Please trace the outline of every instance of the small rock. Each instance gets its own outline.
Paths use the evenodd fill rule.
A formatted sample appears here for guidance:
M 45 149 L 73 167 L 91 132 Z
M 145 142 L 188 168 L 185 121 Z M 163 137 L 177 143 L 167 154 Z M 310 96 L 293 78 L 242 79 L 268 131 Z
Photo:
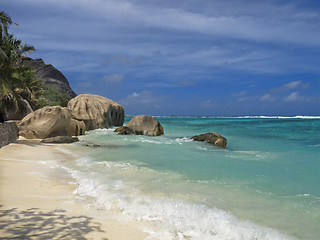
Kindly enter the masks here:
M 42 143 L 57 143 L 55 144 L 64 143 L 72 143 L 77 142 L 80 140 L 76 137 L 64 136 L 58 136 L 56 137 L 52 137 L 43 139 L 41 142 Z
M 210 132 L 212 133 L 208 133 L 194 136 L 191 138 L 195 141 L 204 141 L 208 143 L 212 144 L 216 146 L 225 148 L 227 143 L 227 139 L 218 133 L 214 132 Z

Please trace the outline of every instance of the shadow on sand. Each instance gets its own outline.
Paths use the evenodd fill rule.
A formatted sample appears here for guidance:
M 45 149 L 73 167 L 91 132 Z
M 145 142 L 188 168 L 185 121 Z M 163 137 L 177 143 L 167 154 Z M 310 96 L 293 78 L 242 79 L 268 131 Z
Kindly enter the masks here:
M 100 224 L 92 221 L 92 218 L 85 216 L 68 216 L 64 214 L 66 210 L 57 209 L 47 212 L 43 212 L 36 208 L 32 208 L 25 210 L 19 210 L 16 208 L 6 210 L 2 209 L 0 205 L 0 239 L 22 239 L 26 240 L 31 239 L 75 239 L 79 240 L 86 239 L 85 235 L 92 232 L 105 232 L 101 230 Z M 102 239 L 107 240 L 107 237 Z

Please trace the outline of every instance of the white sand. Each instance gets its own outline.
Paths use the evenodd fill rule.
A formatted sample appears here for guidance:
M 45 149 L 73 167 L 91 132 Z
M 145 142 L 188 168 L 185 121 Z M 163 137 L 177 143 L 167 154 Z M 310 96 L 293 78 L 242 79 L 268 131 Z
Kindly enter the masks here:
M 37 141 L 23 141 L 21 140 L 17 143 L 8 145 L 0 149 L 0 238 L 29 239 L 92 239 L 125 240 L 144 239 L 149 235 L 142 231 L 141 223 L 129 222 L 122 220 L 116 220 L 113 213 L 103 210 L 98 210 L 88 206 L 84 201 L 75 199 L 72 193 L 75 188 L 74 180 L 65 172 L 52 168 L 47 164 L 42 163 L 46 161 L 56 161 L 58 153 L 54 146 L 37 144 Z

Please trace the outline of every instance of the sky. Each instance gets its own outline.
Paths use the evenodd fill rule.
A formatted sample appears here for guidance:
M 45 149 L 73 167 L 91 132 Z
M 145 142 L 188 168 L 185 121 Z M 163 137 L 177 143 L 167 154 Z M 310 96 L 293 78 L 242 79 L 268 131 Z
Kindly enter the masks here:
M 78 94 L 88 93 L 102 95 L 123 105 L 126 114 L 239 116 L 254 115 L 264 115 L 273 116 L 320 115 L 320 1 L 312 0 L 138 0 L 0 0 L 0 10 L 6 11 L 19 26 L 11 26 L 10 31 L 25 43 L 33 45 L 37 50 L 28 57 L 43 59 L 46 64 L 52 64 L 66 76 L 73 90 Z

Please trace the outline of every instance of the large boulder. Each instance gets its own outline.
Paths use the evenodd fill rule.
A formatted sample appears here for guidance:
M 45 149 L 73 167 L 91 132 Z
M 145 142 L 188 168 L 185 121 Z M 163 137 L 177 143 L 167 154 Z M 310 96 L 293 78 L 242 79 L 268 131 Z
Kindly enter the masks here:
M 70 135 L 67 130 L 70 124 L 71 120 L 71 114 L 69 109 L 63 107 L 57 106 L 48 106 L 37 110 L 23 118 L 18 125 L 19 131 L 19 135 L 31 139 L 36 139 L 34 138 L 42 139 L 50 137 L 59 136 L 66 136 Z
M 88 94 L 83 94 L 71 99 L 68 103 L 68 107 L 71 111 L 73 117 L 78 120 L 84 122 L 87 130 L 91 130 L 99 128 L 108 128 L 112 126 L 122 126 L 124 121 L 124 111 L 123 107 L 119 104 L 111 100 L 101 96 Z
M 125 127 L 114 130 L 120 134 L 129 134 L 133 133 L 137 135 L 157 136 L 162 134 L 164 133 L 162 125 L 160 124 L 158 120 L 157 120 L 151 116 L 143 115 L 139 115 L 130 120 L 126 127 Z
M 227 139 L 218 133 L 214 132 L 212 132 L 208 133 L 194 136 L 191 138 L 195 141 L 204 141 L 208 143 L 212 144 L 216 146 L 225 148 L 227 143 Z
M 15 121 L 5 121 L 7 122 L 0 123 L 0 148 L 8 144 L 15 142 L 18 138 L 18 129 L 17 125 Z

